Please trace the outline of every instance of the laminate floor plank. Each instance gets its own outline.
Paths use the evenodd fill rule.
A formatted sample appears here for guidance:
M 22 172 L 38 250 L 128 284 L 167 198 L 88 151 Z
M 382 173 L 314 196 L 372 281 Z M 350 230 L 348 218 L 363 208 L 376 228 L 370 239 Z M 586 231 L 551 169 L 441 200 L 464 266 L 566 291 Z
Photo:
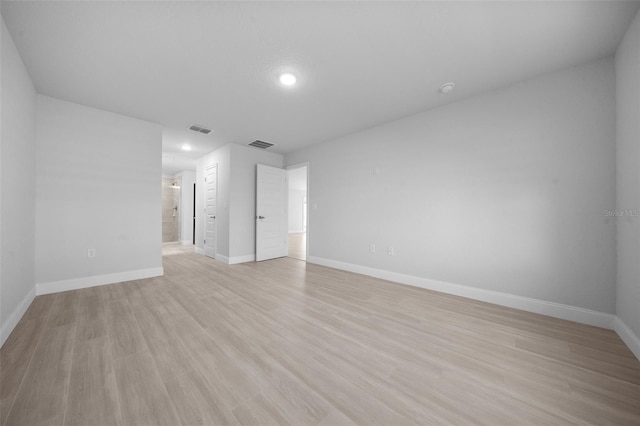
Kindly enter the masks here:
M 355 423 L 341 412 L 338 410 L 333 410 L 324 417 L 321 421 L 316 424 L 318 426 L 353 426 L 358 425 Z
M 238 325 L 235 336 L 222 328 L 214 327 L 207 329 L 208 333 L 217 341 L 222 340 L 224 335 L 230 344 L 225 347 L 224 352 L 235 360 L 236 364 L 251 377 L 254 382 L 263 391 L 250 400 L 242 404 L 234 410 L 235 415 L 242 412 L 241 416 L 249 416 L 250 412 L 263 409 L 265 399 L 279 407 L 287 423 L 296 424 L 315 424 L 335 409 L 317 393 L 302 382 L 293 374 L 271 358 L 267 354 L 263 347 L 276 341 L 272 339 L 262 340 L 262 345 L 255 344 L 257 340 L 251 335 L 242 334 L 257 326 L 258 322 L 243 324 L 249 312 L 233 309 L 232 312 L 238 312 L 238 316 L 233 319 Z
M 0 424 L 4 425 L 7 416 L 13 404 L 17 391 L 19 388 L 42 333 L 43 327 L 46 317 L 40 317 L 36 316 L 25 320 L 21 320 L 0 350 Z
M 115 373 L 108 335 L 99 337 L 87 339 L 83 344 L 75 346 L 73 355 L 69 389 L 69 393 L 65 416 L 65 425 L 121 425 L 122 421 L 117 396 Z
M 46 318 L 49 314 L 53 306 L 53 302 L 57 296 L 57 294 L 48 294 L 35 297 L 35 298 L 27 310 L 22 320 L 27 320 L 35 318 Z
M 75 323 L 78 313 L 78 303 L 79 291 L 67 291 L 65 292 L 57 293 L 52 305 L 51 310 L 47 318 L 48 318 L 46 326 L 49 327 L 53 327 L 62 326 Z
M 114 360 L 115 369 L 116 385 L 119 399 L 119 403 L 124 425 L 162 425 L 173 426 L 180 423 L 170 398 L 156 368 L 152 356 L 146 351 L 134 353 Z
M 208 386 L 216 392 L 224 403 L 226 408 L 231 411 L 243 403 L 249 400 L 261 391 L 259 384 L 252 377 L 248 372 L 242 370 L 234 358 L 223 350 L 220 344 L 227 344 L 208 335 L 202 327 L 191 318 L 184 318 L 176 321 L 176 329 L 180 331 L 179 336 L 190 355 L 192 368 L 200 375 L 206 379 Z
M 46 327 L 30 362 L 6 421 L 6 425 L 62 425 L 66 400 L 68 383 L 70 376 L 73 342 L 75 335 L 75 323 L 51 327 Z M 67 317 L 63 315 L 58 318 Z
M 289 424 L 298 425 L 317 424 L 335 408 L 317 393 L 310 388 L 295 377 L 282 374 L 277 377 L 273 376 L 271 386 L 263 389 L 262 395 L 267 406 L 273 406 L 286 420 Z
M 510 424 L 527 425 L 640 424 L 640 363 L 613 331 L 593 327 L 345 272 L 288 258 L 234 265 L 227 265 L 175 246 L 163 259 L 165 276 L 37 297 L 0 352 L 0 420 L 3 425 L 77 424 L 124 425 L 156 424 L 243 425 L 319 425 Z
M 186 373 L 178 375 L 173 379 L 165 383 L 168 394 L 176 408 L 177 413 L 181 423 L 187 425 L 236 425 L 240 424 L 232 412 L 228 409 L 220 396 L 216 390 L 207 379 L 207 377 L 202 375 L 195 370 L 192 370 Z
M 135 315 L 141 331 L 150 353 L 154 360 L 160 376 L 164 382 L 174 380 L 176 376 L 185 374 L 191 370 L 191 359 L 187 350 L 181 342 L 179 336 L 175 334 L 173 329 L 168 322 L 175 320 L 163 317 L 146 306 L 136 310 Z
M 571 352 L 568 347 L 563 350 L 558 350 L 558 346 L 546 346 L 538 344 L 527 339 L 519 339 L 515 346 L 533 353 L 553 358 L 555 360 L 593 371 L 601 373 L 607 376 L 630 382 L 635 385 L 640 385 L 640 373 L 634 363 L 630 363 L 627 365 L 619 365 L 614 358 L 612 362 L 586 357 L 580 353 Z
M 112 353 L 115 359 L 136 353 L 146 351 L 147 347 L 143 335 L 140 330 L 132 308 L 127 298 L 123 298 L 118 300 L 108 302 L 105 307 L 106 312 L 108 332 L 110 337 Z
M 78 301 L 78 318 L 76 334 L 76 345 L 94 339 L 108 336 L 108 325 L 105 305 L 101 301 L 100 296 L 93 291 L 80 290 Z
M 367 392 L 347 378 L 331 369 L 324 366 L 312 358 L 306 357 L 302 358 L 292 356 L 272 347 L 268 352 L 271 357 L 290 371 L 300 380 L 315 391 L 354 422 L 360 424 L 379 424 L 412 425 L 420 423 L 420 419 L 412 419 L 389 407 L 385 402 L 378 399 L 372 394 Z M 352 404 L 356 399 L 358 404 Z
M 264 412 L 260 413 L 248 402 L 237 407 L 232 411 L 238 423 L 244 425 L 253 425 L 257 426 L 264 425 L 286 424 L 288 426 L 284 419 L 280 418 L 280 423 L 278 423 L 278 419 Z

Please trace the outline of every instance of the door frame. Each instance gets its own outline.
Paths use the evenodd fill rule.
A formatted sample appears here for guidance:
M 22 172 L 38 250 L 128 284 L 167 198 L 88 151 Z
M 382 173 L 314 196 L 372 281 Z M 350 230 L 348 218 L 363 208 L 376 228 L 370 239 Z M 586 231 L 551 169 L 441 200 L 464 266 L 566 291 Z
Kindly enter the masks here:
M 310 164 L 307 160 L 307 162 L 297 163 L 286 167 L 285 170 L 289 171 L 289 170 L 306 167 L 307 174 L 306 183 L 307 210 L 307 219 L 305 235 L 305 263 L 309 257 L 309 244 L 311 224 L 311 213 L 312 209 L 310 199 L 311 201 L 310 192 Z

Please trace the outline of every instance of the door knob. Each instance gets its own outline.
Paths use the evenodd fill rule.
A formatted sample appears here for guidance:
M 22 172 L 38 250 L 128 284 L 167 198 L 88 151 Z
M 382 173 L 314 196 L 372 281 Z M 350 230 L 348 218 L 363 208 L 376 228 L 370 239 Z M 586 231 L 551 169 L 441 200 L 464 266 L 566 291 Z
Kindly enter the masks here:
M 210 218 L 214 219 L 217 217 L 213 216 L 210 216 Z
M 263 219 L 266 217 L 262 216 L 258 216 L 258 219 Z

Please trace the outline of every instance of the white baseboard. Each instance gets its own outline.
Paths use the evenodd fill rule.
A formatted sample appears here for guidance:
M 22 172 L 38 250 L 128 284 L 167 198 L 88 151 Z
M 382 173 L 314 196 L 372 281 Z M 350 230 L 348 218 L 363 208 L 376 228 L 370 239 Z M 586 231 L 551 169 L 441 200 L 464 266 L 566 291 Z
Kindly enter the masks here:
M 181 242 L 180 240 L 180 245 L 193 245 L 192 240 L 182 240 Z
M 31 289 L 20 303 L 16 308 L 11 314 L 7 320 L 2 326 L 0 332 L 0 348 L 3 345 L 12 332 L 24 315 L 29 307 L 36 296 L 36 289 L 34 285 Z
M 366 275 L 386 280 L 472 299 L 544 315 L 613 330 L 615 315 L 600 312 L 578 307 L 505 293 L 435 280 L 357 265 L 319 257 L 309 256 L 307 262 Z
M 225 263 L 228 264 L 237 264 L 242 263 L 251 262 L 255 261 L 255 256 L 254 254 L 241 256 L 229 257 L 216 253 L 215 258 L 215 259 Z
M 237 256 L 229 258 L 229 264 L 237 264 L 242 263 L 251 262 L 255 261 L 255 254 L 251 254 L 249 255 Z
M 205 255 L 205 252 L 203 248 L 195 247 L 195 253 L 203 255 Z
M 640 359 L 640 338 L 634 333 L 632 329 L 617 316 L 616 316 L 614 324 L 614 329 L 623 341 L 629 348 L 639 361 Z
M 36 294 L 39 295 L 79 289 L 122 282 L 159 276 L 163 276 L 164 272 L 162 267 L 158 267 L 110 274 L 86 277 L 60 281 L 36 284 Z

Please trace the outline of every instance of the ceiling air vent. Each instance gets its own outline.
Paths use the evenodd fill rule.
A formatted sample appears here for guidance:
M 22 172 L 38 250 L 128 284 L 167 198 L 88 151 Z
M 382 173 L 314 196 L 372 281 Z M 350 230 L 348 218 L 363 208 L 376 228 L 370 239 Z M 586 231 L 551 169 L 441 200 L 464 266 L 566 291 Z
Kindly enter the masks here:
M 201 133 L 207 135 L 211 133 L 213 131 L 212 130 L 199 125 L 194 124 L 189 127 L 190 130 Z
M 266 142 L 259 140 L 257 140 L 253 142 L 248 145 L 251 146 L 258 148 L 265 149 L 270 147 L 274 145 L 274 144 Z

